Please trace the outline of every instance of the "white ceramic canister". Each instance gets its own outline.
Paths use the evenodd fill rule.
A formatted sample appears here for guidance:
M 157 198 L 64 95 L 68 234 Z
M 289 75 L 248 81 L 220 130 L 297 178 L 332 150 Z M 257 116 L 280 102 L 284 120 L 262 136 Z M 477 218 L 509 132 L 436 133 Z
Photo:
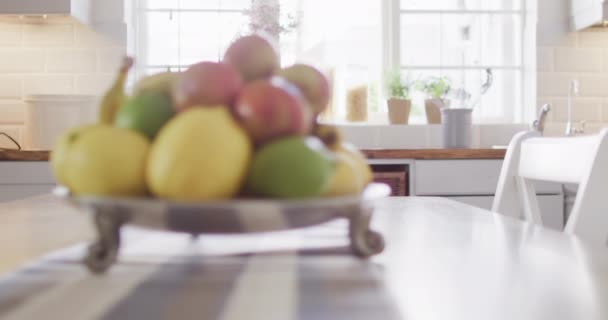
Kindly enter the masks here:
M 441 120 L 443 148 L 471 148 L 472 144 L 472 108 L 443 108 L 441 111 Z
M 84 124 L 96 122 L 98 110 L 97 105 L 99 98 L 91 95 L 31 95 L 24 98 L 26 104 L 25 121 L 24 148 L 31 150 L 51 150 L 57 138 L 68 129 Z

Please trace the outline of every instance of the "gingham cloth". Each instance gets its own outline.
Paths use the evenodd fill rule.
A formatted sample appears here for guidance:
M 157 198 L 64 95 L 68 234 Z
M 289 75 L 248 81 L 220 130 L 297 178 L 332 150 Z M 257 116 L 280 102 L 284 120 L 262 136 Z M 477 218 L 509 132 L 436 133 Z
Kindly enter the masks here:
M 119 260 L 105 275 L 93 276 L 79 263 L 87 247 L 80 245 L 57 252 L 0 280 L 0 319 L 134 319 L 150 320 L 159 319 L 281 319 L 400 319 L 374 262 L 353 257 L 346 248 L 348 241 L 346 223 L 338 221 L 320 227 L 298 231 L 238 236 L 204 236 L 195 241 L 184 235 L 141 231 L 130 227 L 123 230 L 124 239 Z

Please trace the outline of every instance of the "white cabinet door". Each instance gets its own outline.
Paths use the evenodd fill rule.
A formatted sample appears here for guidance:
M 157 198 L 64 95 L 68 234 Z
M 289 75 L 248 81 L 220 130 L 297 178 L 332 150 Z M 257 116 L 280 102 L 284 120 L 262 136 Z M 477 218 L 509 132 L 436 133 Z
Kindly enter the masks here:
M 0 164 L 0 185 L 13 184 L 50 184 L 55 183 L 50 167 L 49 163 L 45 161 L 2 161 Z
M 496 190 L 503 160 L 417 160 L 415 163 L 414 186 L 415 194 L 419 196 L 452 196 L 465 195 L 469 196 L 478 195 L 494 195 Z M 553 183 L 539 182 L 536 186 L 538 194 L 561 194 L 561 185 Z
M 542 195 L 538 197 L 539 205 L 544 224 L 548 227 L 559 230 L 563 230 L 564 224 L 564 202 L 563 195 Z M 481 208 L 488 210 L 492 210 L 491 209 L 494 198 L 493 196 L 455 196 L 453 197 L 447 197 L 447 198 Z
M 50 193 L 55 185 L 55 182 L 48 162 L 42 161 L 5 161 L 0 163 L 0 201 L 8 201 L 20 199 L 32 196 Z
M 30 184 L 26 185 L 0 185 L 0 202 L 12 201 L 29 197 L 51 193 L 55 185 L 53 184 Z

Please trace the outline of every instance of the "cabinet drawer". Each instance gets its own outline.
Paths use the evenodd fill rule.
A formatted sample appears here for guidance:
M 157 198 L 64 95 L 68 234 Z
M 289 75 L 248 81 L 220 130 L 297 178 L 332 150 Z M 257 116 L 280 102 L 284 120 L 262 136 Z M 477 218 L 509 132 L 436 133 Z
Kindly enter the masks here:
M 49 162 L 43 161 L 2 161 L 0 164 L 0 185 L 13 184 L 51 184 L 55 183 L 50 167 Z
M 0 185 L 0 202 L 12 201 L 29 197 L 51 193 L 55 185 L 53 184 L 33 184 L 29 185 L 21 184 L 16 184 L 14 185 Z
M 440 196 L 459 195 L 494 195 L 496 190 L 503 160 L 420 160 L 415 162 L 415 189 L 416 195 L 436 195 Z M 540 182 L 536 184 L 538 194 L 561 194 L 561 185 L 554 183 Z

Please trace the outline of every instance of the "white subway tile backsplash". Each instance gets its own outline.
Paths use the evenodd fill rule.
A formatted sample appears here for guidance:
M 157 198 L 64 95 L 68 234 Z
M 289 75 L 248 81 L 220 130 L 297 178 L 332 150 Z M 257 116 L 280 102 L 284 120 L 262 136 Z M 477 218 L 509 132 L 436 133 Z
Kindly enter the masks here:
M 564 136 L 565 132 L 566 126 L 564 122 L 560 122 L 562 123 L 548 123 L 545 125 L 544 136 Z
M 29 76 L 24 76 L 24 95 L 55 94 L 72 94 L 74 90 L 74 77 L 70 75 L 33 75 Z
M 4 100 L 0 102 L 0 124 L 13 124 L 17 125 L 23 123 L 25 118 L 25 105 L 22 101 L 18 100 Z
M 573 121 L 585 121 L 591 124 L 595 123 L 608 122 L 608 29 L 602 28 L 592 28 L 569 34 L 565 37 L 550 44 L 541 44 L 538 48 L 538 67 L 537 84 L 539 104 L 544 101 L 551 101 L 553 109 L 548 120 L 552 123 L 548 131 L 558 135 L 563 135 L 567 118 L 567 100 L 569 84 L 572 79 L 578 79 L 580 84 L 579 96 L 574 99 L 573 110 Z M 553 65 L 547 65 L 549 51 L 553 51 L 554 58 Z
M 608 74 L 599 74 L 597 75 L 582 75 L 578 77 L 580 85 L 580 97 L 608 97 Z
M 125 48 L 119 47 L 109 47 L 111 48 L 98 49 L 99 65 L 99 70 L 104 73 L 111 73 L 117 71 L 123 59 L 126 54 Z
M 69 17 L 50 16 L 46 19 L 39 17 L 6 17 L 0 15 L 0 126 L 10 125 L 14 132 L 24 124 L 24 104 L 20 101 L 24 96 L 39 94 L 89 94 L 102 95 L 114 79 L 114 74 L 125 52 L 125 48 L 94 32 L 88 27 Z M 5 145 L 0 142 L 0 147 Z
M 593 122 L 600 121 L 602 112 L 602 105 L 603 99 L 593 98 L 573 98 L 572 115 L 572 121 L 582 121 Z M 553 108 L 553 120 L 557 122 L 567 122 L 567 99 L 559 98 L 561 99 L 554 99 Z
M 574 47 L 577 45 L 579 33 L 573 32 L 567 32 L 566 22 L 564 20 L 564 25 L 559 25 L 561 24 L 556 21 L 549 25 L 545 25 L 539 24 L 537 34 L 539 35 L 538 40 L 538 44 L 541 46 L 568 47 Z M 559 36 L 564 34 L 564 36 Z
M 23 90 L 22 89 L 22 77 L 18 75 L 0 75 L 0 99 L 21 98 Z
M 589 49 L 575 48 L 559 47 L 555 49 L 554 71 L 577 72 L 600 72 L 602 68 L 603 51 L 600 49 Z
M 110 87 L 115 79 L 115 76 L 110 74 L 106 74 L 102 75 L 89 75 L 77 76 L 75 79 L 75 93 L 77 94 L 94 95 L 99 96 L 104 94 L 106 90 Z
M 108 38 L 102 35 L 95 32 L 89 27 L 80 23 L 75 21 L 73 25 L 74 29 L 74 39 L 76 47 L 96 47 L 94 48 L 109 47 L 116 46 L 116 44 Z
M 604 52 L 603 59 L 603 67 L 602 71 L 605 73 L 608 73 L 608 46 L 607 48 Z M 608 35 L 606 36 L 607 38 L 608 36 Z
M 540 71 L 553 71 L 554 61 L 554 49 L 551 47 L 539 47 L 537 51 L 537 70 Z
M 579 90 L 580 97 L 608 97 L 608 74 L 589 74 L 585 73 L 581 74 L 571 73 L 538 72 L 537 87 L 539 99 L 550 97 L 567 97 L 568 95 L 570 83 L 573 79 L 577 79 L 579 82 Z
M 608 123 L 608 100 L 604 100 L 603 104 L 602 105 L 602 116 L 601 121 L 604 122 Z
M 69 23 L 28 23 L 23 25 L 23 30 L 24 34 L 23 39 L 23 44 L 27 46 L 61 46 L 72 45 L 74 42 L 74 27 L 73 23 Z
M 584 133 L 587 134 L 596 134 L 600 132 L 601 130 L 606 128 L 607 126 L 606 124 L 596 123 L 585 123 L 584 128 Z
M 569 84 L 572 79 L 577 78 L 575 74 L 565 73 L 543 72 L 538 72 L 537 79 L 537 89 L 539 97 L 567 96 L 568 92 Z
M 13 125 L 0 125 L 0 131 L 8 135 L 22 145 L 22 127 Z M 17 147 L 10 139 L 3 135 L 0 135 L 0 148 L 13 149 L 17 149 Z
M 0 46 L 20 46 L 22 42 L 22 27 L 19 23 L 14 23 L 0 22 Z
M 608 48 L 608 33 L 605 29 L 601 29 L 592 29 L 591 31 L 581 32 L 579 33 L 578 42 L 578 47 L 591 48 Z
M 89 73 L 97 71 L 97 52 L 93 49 L 59 49 L 48 52 L 47 57 L 47 72 L 54 73 L 52 72 L 65 73 Z
M 42 73 L 45 69 L 45 51 L 41 49 L 17 48 L 0 48 L 0 73 Z

